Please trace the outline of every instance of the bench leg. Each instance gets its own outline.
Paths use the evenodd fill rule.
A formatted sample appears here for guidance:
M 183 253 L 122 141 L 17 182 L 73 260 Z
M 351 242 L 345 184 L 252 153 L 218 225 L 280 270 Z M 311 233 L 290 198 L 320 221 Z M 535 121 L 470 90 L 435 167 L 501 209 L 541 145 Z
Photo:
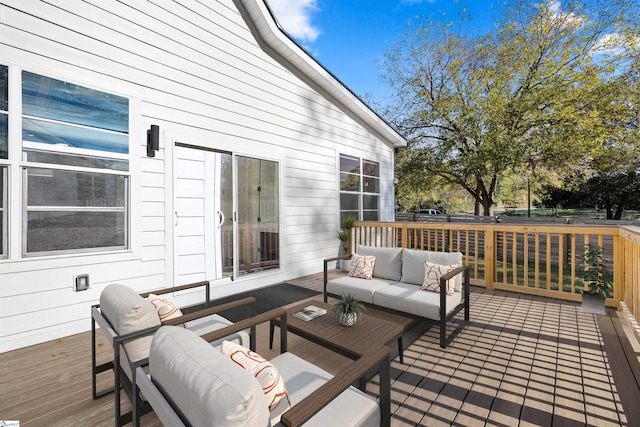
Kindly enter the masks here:
M 404 364 L 403 357 L 403 345 L 402 336 L 400 336 L 397 341 L 398 343 L 399 359 L 401 364 Z

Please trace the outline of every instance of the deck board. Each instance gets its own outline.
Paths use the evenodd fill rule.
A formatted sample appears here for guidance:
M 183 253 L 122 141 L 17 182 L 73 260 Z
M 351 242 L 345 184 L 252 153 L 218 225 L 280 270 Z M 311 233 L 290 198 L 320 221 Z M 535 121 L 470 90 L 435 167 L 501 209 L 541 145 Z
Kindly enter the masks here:
M 416 325 L 405 336 L 404 365 L 397 360 L 397 349 L 392 344 L 392 426 L 508 425 L 533 426 L 613 425 L 634 426 L 640 422 L 640 389 L 637 378 L 640 371 L 637 354 L 621 329 L 618 314 L 610 310 L 608 317 L 584 314 L 576 304 L 473 287 L 471 298 L 471 321 L 445 351 L 439 347 L 438 328 Z M 113 394 L 94 401 L 91 396 L 90 333 L 83 333 L 0 355 L 0 420 L 21 420 L 21 426 L 113 426 Z M 352 361 L 290 334 L 288 347 L 291 351 L 331 372 Z M 268 326 L 262 324 L 258 330 L 258 352 L 269 358 L 278 353 L 278 334 L 273 350 L 268 349 Z M 318 274 L 287 282 L 322 291 L 322 276 Z M 99 358 L 106 361 L 111 354 L 106 340 L 100 336 Z M 367 385 L 367 392 L 374 397 L 378 391 L 378 376 L 373 376 Z M 159 426 L 157 419 L 152 412 L 142 418 L 142 426 Z M 112 373 L 100 374 L 100 387 L 108 387 L 112 381 Z M 131 407 L 123 393 L 123 410 Z M 408 321 L 396 316 L 394 321 Z

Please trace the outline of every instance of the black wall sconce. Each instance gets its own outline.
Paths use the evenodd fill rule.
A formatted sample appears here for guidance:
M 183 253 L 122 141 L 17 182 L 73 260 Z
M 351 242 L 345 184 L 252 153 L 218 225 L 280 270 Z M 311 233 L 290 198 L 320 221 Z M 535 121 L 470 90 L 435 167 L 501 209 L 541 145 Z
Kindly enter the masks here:
M 151 125 L 150 129 L 147 132 L 147 157 L 155 157 L 155 151 L 159 150 L 159 125 Z

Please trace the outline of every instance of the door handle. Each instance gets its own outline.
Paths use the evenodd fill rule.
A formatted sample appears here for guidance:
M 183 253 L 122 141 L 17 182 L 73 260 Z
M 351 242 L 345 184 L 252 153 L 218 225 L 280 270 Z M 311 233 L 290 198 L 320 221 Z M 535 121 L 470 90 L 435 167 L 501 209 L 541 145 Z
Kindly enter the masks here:
M 220 228 L 224 224 L 225 218 L 225 217 L 222 211 L 218 210 L 218 213 L 217 211 L 219 218 L 219 223 L 218 227 Z
M 176 210 L 174 213 L 175 218 L 175 222 L 174 225 L 177 226 L 178 224 L 178 220 L 179 218 L 178 213 Z

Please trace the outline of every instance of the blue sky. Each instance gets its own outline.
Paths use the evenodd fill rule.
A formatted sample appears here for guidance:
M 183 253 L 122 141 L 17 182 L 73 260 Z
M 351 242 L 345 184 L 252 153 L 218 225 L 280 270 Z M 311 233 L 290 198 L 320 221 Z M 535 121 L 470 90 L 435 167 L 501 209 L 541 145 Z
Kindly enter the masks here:
M 386 49 L 392 46 L 399 39 L 399 35 L 407 31 L 408 21 L 415 21 L 418 16 L 441 16 L 444 21 L 456 21 L 457 11 L 465 6 L 474 18 L 474 24 L 481 28 L 490 28 L 498 12 L 492 5 L 500 2 L 495 0 L 472 0 L 456 2 L 455 0 L 267 0 L 282 27 L 303 46 L 321 63 L 359 96 L 372 95 L 375 100 L 384 103 L 385 86 L 378 80 L 381 70 L 379 63 Z

